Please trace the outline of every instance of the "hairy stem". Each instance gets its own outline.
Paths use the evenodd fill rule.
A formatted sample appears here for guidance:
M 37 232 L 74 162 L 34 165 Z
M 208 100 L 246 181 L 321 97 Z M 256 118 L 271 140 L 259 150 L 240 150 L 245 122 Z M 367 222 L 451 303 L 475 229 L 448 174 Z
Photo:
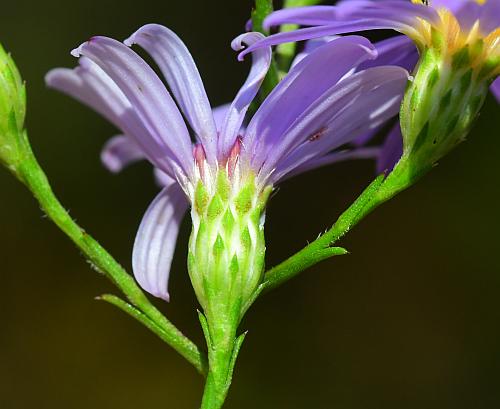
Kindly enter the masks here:
M 57 199 L 44 172 L 31 151 L 19 165 L 17 174 L 20 179 L 31 191 L 48 217 L 68 236 L 85 255 L 96 269 L 110 279 L 126 296 L 130 303 L 142 312 L 145 318 L 155 326 L 163 334 L 161 338 L 192 364 L 202 374 L 206 372 L 206 360 L 199 348 L 178 330 L 148 299 L 133 279 L 113 257 L 95 240 L 76 223 Z
M 265 291 L 270 290 L 279 286 L 304 270 L 332 256 L 346 254 L 347 250 L 337 247 L 332 247 L 335 243 L 376 208 L 413 184 L 429 170 L 415 174 L 407 161 L 402 159 L 391 173 L 386 177 L 382 175 L 378 176 L 362 193 L 355 201 L 337 220 L 329 230 L 298 252 L 283 262 L 266 272 L 263 285 Z
M 226 320 L 219 317 L 206 319 L 204 315 L 199 313 L 200 320 L 207 343 L 208 351 L 209 368 L 204 390 L 201 409 L 218 409 L 222 407 L 227 396 L 232 380 L 234 368 L 239 351 L 246 335 L 246 332 L 236 338 L 236 330 L 237 326 L 232 319 Z

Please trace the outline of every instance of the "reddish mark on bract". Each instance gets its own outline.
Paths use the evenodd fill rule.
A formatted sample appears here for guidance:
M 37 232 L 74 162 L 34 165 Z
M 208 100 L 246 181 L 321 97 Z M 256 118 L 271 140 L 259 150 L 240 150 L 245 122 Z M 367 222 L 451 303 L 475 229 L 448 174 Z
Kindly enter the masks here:
M 231 177 L 233 174 L 241 151 L 242 137 L 238 136 L 231 150 L 227 159 L 227 168 L 229 177 Z
M 203 179 L 204 177 L 204 164 L 206 160 L 206 155 L 203 146 L 200 144 L 196 144 L 193 149 L 193 154 L 195 161 L 196 164 L 199 170 L 201 178 Z
M 318 139 L 325 134 L 328 129 L 327 127 L 323 127 L 308 137 L 308 141 L 314 141 Z

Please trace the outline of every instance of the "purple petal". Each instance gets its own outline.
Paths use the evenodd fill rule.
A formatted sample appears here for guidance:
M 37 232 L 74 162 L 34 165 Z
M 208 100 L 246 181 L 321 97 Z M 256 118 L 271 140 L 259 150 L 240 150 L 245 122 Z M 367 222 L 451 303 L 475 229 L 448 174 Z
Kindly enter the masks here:
M 285 138 L 289 138 L 289 134 L 303 142 L 285 157 L 274 159 L 276 163 L 274 168 L 265 164 L 262 170 L 262 177 L 271 174 L 271 182 L 274 183 L 299 166 L 309 161 L 322 156 L 346 143 L 350 142 L 356 138 L 372 129 L 376 129 L 386 121 L 398 113 L 402 96 L 408 79 L 408 72 L 400 67 L 389 66 L 385 67 L 375 67 L 352 75 L 346 78 L 323 95 L 290 127 Z
M 499 103 L 500 103 L 500 77 L 498 77 L 492 84 L 490 87 L 490 89 L 493 94 L 496 98 Z
M 106 143 L 101 153 L 101 160 L 104 166 L 110 171 L 114 173 L 117 173 L 130 164 L 146 158 L 143 151 L 132 138 L 124 135 L 120 135 L 112 138 Z
M 366 144 L 372 140 L 375 137 L 382 127 L 383 126 L 376 128 L 372 129 L 365 133 L 355 138 L 352 142 L 355 146 L 360 147 Z
M 97 64 L 85 57 L 80 57 L 78 66 L 73 69 L 59 68 L 51 70 L 45 77 L 46 82 L 49 87 L 56 89 L 69 95 L 90 107 L 107 119 L 128 136 L 134 139 L 137 145 L 139 145 L 149 160 L 157 167 L 162 168 L 165 172 L 172 173 L 172 163 L 162 152 L 161 147 L 153 142 L 153 138 L 150 133 L 136 113 L 130 102 L 117 85 Z
M 156 182 L 160 187 L 166 187 L 176 182 L 174 179 L 164 172 L 157 168 L 154 168 L 154 174 Z
M 299 63 L 299 62 L 318 48 L 336 39 L 341 38 L 338 36 L 328 36 L 324 37 L 312 39 L 306 42 L 302 51 L 296 55 L 291 65 L 291 69 L 292 68 Z
M 357 36 L 349 36 L 340 38 L 317 49 L 296 65 L 265 100 L 248 125 L 244 140 L 242 156 L 250 161 L 254 169 L 259 169 L 264 161 L 268 160 L 266 166 L 272 168 L 276 161 L 295 145 L 296 141 L 290 134 L 283 138 L 285 131 L 322 95 L 350 71 L 364 61 L 376 56 L 373 45 L 365 38 Z M 268 156 L 272 157 L 269 161 Z
M 400 26 L 390 21 L 378 19 L 376 20 L 369 20 L 358 22 L 333 24 L 322 26 L 304 28 L 289 32 L 283 32 L 269 36 L 244 50 L 239 54 L 238 58 L 241 59 L 248 54 L 263 47 L 267 47 L 289 42 L 295 42 L 350 32 L 362 31 L 376 29 L 398 29 Z
M 295 7 L 278 10 L 270 14 L 264 21 L 263 27 L 268 30 L 272 27 L 284 24 L 295 24 L 307 26 L 326 25 L 345 17 L 343 11 L 344 7 L 332 6 L 308 6 L 304 7 Z M 346 6 L 351 8 L 358 8 L 358 1 L 350 1 L 345 3 Z
M 114 173 L 120 172 L 125 167 L 134 162 L 145 158 L 145 155 L 143 151 L 132 138 L 123 135 L 119 135 L 112 138 L 107 142 L 101 153 L 101 160 L 107 169 Z M 157 184 L 162 188 L 173 184 L 176 180 L 158 168 L 154 168 L 154 174 Z
M 481 6 L 480 15 L 479 17 L 481 30 L 485 36 L 486 35 L 500 26 L 500 0 L 488 0 Z
M 203 145 L 208 162 L 215 163 L 216 157 L 217 132 L 208 98 L 201 78 L 195 63 L 186 46 L 174 32 L 163 26 L 156 24 L 149 24 L 142 27 L 124 42 L 127 46 L 138 44 L 149 53 L 158 65 L 168 84 L 180 108 Z
M 405 68 L 407 71 L 412 72 L 417 62 L 419 57 L 417 49 L 412 40 L 405 36 L 399 35 L 388 39 L 380 41 L 374 44 L 378 54 L 377 59 L 366 61 L 357 69 L 360 70 L 376 66 L 391 65 L 396 65 Z
M 191 176 L 193 168 L 192 147 L 189 134 L 181 115 L 170 95 L 159 78 L 143 59 L 125 45 L 113 39 L 105 37 L 94 37 L 89 41 L 83 44 L 71 53 L 76 56 L 84 55 L 96 63 L 118 86 L 128 99 L 149 133 L 153 140 L 149 141 L 161 148 L 161 154 L 166 157 L 180 168 L 186 176 Z
M 132 109 L 129 101 L 114 82 L 94 63 L 85 57 L 79 59 L 79 66 L 73 69 L 61 68 L 57 68 L 48 72 L 45 78 L 46 84 L 50 87 L 58 90 L 76 99 L 95 110 L 118 128 L 122 129 L 127 128 L 135 129 L 143 127 L 139 122 L 137 117 L 133 118 L 134 112 L 129 119 L 124 114 Z M 145 132 L 142 128 L 139 133 Z
M 237 138 L 247 110 L 258 91 L 266 75 L 270 65 L 272 53 L 270 47 L 264 47 L 254 54 L 251 69 L 247 79 L 239 91 L 229 108 L 219 134 L 219 147 L 218 149 L 220 158 L 227 157 Z M 241 35 L 234 39 L 231 45 L 234 50 L 241 50 L 245 44 L 249 46 L 265 38 L 261 33 L 250 32 Z
M 132 260 L 135 278 L 144 290 L 157 297 L 169 300 L 168 287 L 168 281 L 179 228 L 188 206 L 187 200 L 181 188 L 176 182 L 161 191 L 148 208 L 141 222 L 134 244 Z
M 377 29 L 393 29 L 407 34 L 415 31 L 414 26 L 418 17 L 434 22 L 439 22 L 439 15 L 432 7 L 396 0 L 374 1 L 362 0 L 354 1 L 344 2 L 338 6 L 312 6 L 276 12 L 270 15 L 265 22 L 266 26 L 287 23 L 308 24 L 319 25 L 315 27 L 310 27 L 289 32 L 284 32 L 269 36 L 264 40 L 243 51 L 239 56 L 243 56 L 261 47 L 275 45 L 287 42 L 294 42 L 332 35 Z
M 358 148 L 351 150 L 333 152 L 305 163 L 285 175 L 281 180 L 281 182 L 290 178 L 309 171 L 336 163 L 349 160 L 358 159 L 371 159 L 378 158 L 381 152 L 380 147 L 368 147 L 364 148 Z
M 377 159 L 377 173 L 388 172 L 392 171 L 392 170 L 401 157 L 403 152 L 403 143 L 399 121 L 395 125 L 388 134 Z
M 393 21 L 399 25 L 411 25 L 415 23 L 415 17 L 419 17 L 433 21 L 437 21 L 438 15 L 432 7 L 428 7 L 421 4 L 414 4 L 408 1 L 392 0 L 380 0 L 376 1 L 364 0 L 343 1 L 335 6 L 314 6 L 284 9 L 275 12 L 268 16 L 264 22 L 264 27 L 268 29 L 273 26 L 288 23 L 308 26 L 329 25 L 333 23 L 352 22 L 356 20 L 384 19 Z
M 482 6 L 475 1 L 468 1 L 462 5 L 459 9 L 454 12 L 454 14 L 460 24 L 462 30 L 466 30 L 467 31 L 471 29 L 474 24 L 480 17 L 481 11 Z
M 223 104 L 212 109 L 212 112 L 213 116 L 216 126 L 217 130 L 221 129 L 227 114 L 228 114 L 231 104 Z

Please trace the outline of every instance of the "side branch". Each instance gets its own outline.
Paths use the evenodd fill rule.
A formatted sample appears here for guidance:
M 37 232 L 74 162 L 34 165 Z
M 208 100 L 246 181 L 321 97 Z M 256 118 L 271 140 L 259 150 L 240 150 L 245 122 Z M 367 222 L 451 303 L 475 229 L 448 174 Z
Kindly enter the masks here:
M 43 170 L 38 163 L 31 150 L 20 163 L 18 171 L 18 176 L 34 195 L 43 210 L 62 231 L 71 239 L 97 269 L 113 282 L 126 296 L 129 301 L 136 309 L 132 311 L 132 306 L 123 302 L 119 303 L 116 299 L 106 299 L 108 301 L 124 310 L 138 319 L 157 334 L 161 331 L 161 338 L 191 363 L 195 366 L 200 373 L 206 373 L 206 358 L 196 345 L 185 336 L 151 303 L 132 277 L 123 268 L 103 247 L 79 226 L 75 222 L 58 200 L 52 190 L 48 180 Z
M 385 180 L 385 175 L 380 175 L 371 183 L 355 201 L 338 219 L 332 227 L 325 233 L 298 252 L 283 262 L 266 272 L 263 285 L 265 290 L 269 290 L 274 289 L 295 276 L 307 268 L 312 266 L 332 256 L 347 254 L 347 250 L 341 247 L 332 247 L 336 242 L 361 220 L 365 215 L 369 213 L 369 209 L 373 209 L 377 201 L 373 201 Z

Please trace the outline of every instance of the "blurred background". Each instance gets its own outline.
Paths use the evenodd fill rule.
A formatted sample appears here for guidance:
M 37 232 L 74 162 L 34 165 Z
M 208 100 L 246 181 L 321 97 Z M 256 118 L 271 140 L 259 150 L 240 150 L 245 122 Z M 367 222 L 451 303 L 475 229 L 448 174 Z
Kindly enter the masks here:
M 490 95 L 468 142 L 460 146 L 420 183 L 368 217 L 341 242 L 352 254 L 324 262 L 256 302 L 241 327 L 248 332 L 226 408 L 411 409 L 488 409 L 500 407 L 500 185 L 498 105 Z M 9 174 L 0 168 L 0 278 L 0 409 L 197 408 L 204 384 L 191 366 L 142 326 L 113 307 L 93 299 L 100 293 L 117 292 L 107 280 L 93 271 L 72 244 L 42 214 L 32 196 Z M 159 22 L 175 30 L 187 44 L 197 62 L 213 106 L 230 101 L 243 81 L 249 66 L 237 62 L 228 44 L 241 31 L 251 9 L 252 1 L 155 1 L 101 0 L 97 1 L 17 0 L 1 4 L 0 40 L 13 54 L 28 85 L 29 109 L 27 124 L 33 146 L 58 195 L 73 217 L 130 270 L 131 247 L 141 216 L 157 191 L 148 163 L 135 165 L 119 175 L 108 174 L 99 163 L 100 146 L 116 131 L 96 114 L 65 96 L 46 89 L 43 78 L 50 68 L 76 64 L 68 52 L 95 33 L 123 39 L 144 23 Z M 269 266 L 273 266 L 325 230 L 373 177 L 374 163 L 362 161 L 340 164 L 304 175 L 283 184 L 270 204 L 266 226 Z M 156 303 L 176 325 L 199 343 L 203 342 L 196 315 L 196 304 L 185 267 L 189 222 L 184 220 L 170 281 L 171 303 Z

